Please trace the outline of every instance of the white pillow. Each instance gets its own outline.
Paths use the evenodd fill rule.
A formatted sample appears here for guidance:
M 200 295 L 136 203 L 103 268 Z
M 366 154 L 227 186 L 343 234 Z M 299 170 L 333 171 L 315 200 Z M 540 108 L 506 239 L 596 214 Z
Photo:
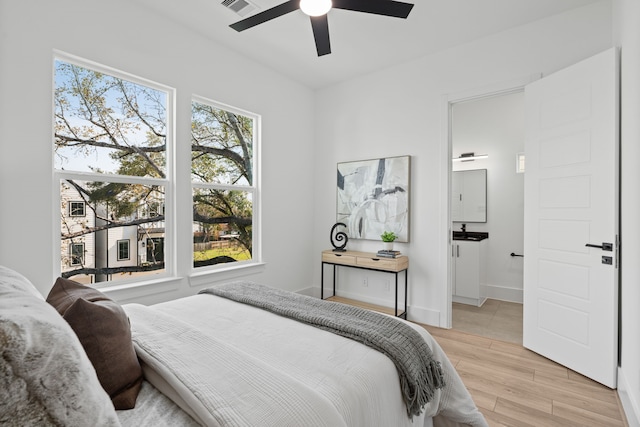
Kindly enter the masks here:
M 120 426 L 119 422 L 111 401 L 99 382 L 95 371 L 73 330 L 54 308 L 44 301 L 43 297 L 29 281 L 18 273 L 0 266 L 0 426 L 46 426 L 50 425 L 83 426 L 93 425 L 108 426 Z
M 0 265 L 0 287 L 5 288 L 12 288 L 16 290 L 23 290 L 30 293 L 35 296 L 41 299 L 41 300 L 45 300 L 44 296 L 40 293 L 34 285 L 25 277 L 19 273 L 13 270 L 6 267 Z

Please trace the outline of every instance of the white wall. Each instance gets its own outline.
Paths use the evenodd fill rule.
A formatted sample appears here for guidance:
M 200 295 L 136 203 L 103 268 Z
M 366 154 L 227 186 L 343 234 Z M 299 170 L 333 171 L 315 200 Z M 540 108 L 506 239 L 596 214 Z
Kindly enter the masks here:
M 640 169 L 637 165 L 640 157 L 640 4 L 637 0 L 614 0 L 614 33 L 616 45 L 621 46 L 621 228 L 620 300 L 621 317 L 621 366 L 618 377 L 618 389 L 630 426 L 640 426 L 640 340 L 639 336 L 640 314 L 640 237 L 640 195 L 638 188 L 640 181 Z
M 611 47 L 611 9 L 608 1 L 592 5 L 527 25 L 321 90 L 317 94 L 316 202 L 317 227 L 314 239 L 316 259 L 315 285 L 319 287 L 320 251 L 329 247 L 328 233 L 335 220 L 336 162 L 389 156 L 412 155 L 410 243 L 396 245 L 410 257 L 409 280 L 409 318 L 437 325 L 446 325 L 448 312 L 447 266 L 448 174 L 449 155 L 446 140 L 442 132 L 446 118 L 442 104 L 449 94 L 473 90 L 530 76 L 536 73 L 549 74 Z M 376 250 L 379 243 L 371 241 L 350 241 L 348 249 Z
M 176 144 L 190 144 L 190 106 L 192 93 L 262 115 L 262 172 L 263 244 L 265 265 L 253 279 L 289 290 L 298 290 L 311 286 L 312 246 L 304 235 L 312 223 L 313 177 L 309 167 L 314 160 L 312 151 L 304 148 L 313 145 L 313 91 L 200 36 L 195 31 L 174 24 L 129 1 L 61 0 L 43 2 L 0 0 L 0 168 L 0 263 L 24 273 L 45 295 L 53 284 L 55 232 L 54 213 L 58 209 L 53 199 L 52 170 L 52 70 L 53 50 L 58 49 L 177 89 L 176 107 Z M 189 181 L 178 181 L 178 258 L 181 266 L 177 273 L 178 279 L 155 287 L 165 293 L 137 301 L 153 302 L 193 293 L 199 288 L 190 286 L 186 276 L 190 273 L 191 241 L 191 193 Z M 189 168 L 190 154 L 185 150 L 178 151 L 178 167 Z M 139 291 L 113 294 L 121 300 L 139 296 Z M 202 286 L 206 279 L 190 282 Z
M 292 291 L 319 284 L 320 251 L 329 247 L 329 229 L 335 221 L 335 176 L 336 162 L 383 156 L 412 154 L 412 230 L 409 244 L 397 245 L 410 256 L 410 317 L 438 325 L 446 308 L 447 169 L 448 154 L 442 134 L 442 98 L 451 93 L 480 88 L 541 72 L 548 74 L 612 46 L 611 12 L 607 2 L 595 4 L 322 90 L 317 94 L 267 69 L 125 0 L 106 3 L 95 0 L 60 0 L 45 2 L 0 0 L 0 253 L 0 263 L 26 274 L 44 294 L 53 283 L 54 213 L 58 208 L 52 198 L 52 50 L 58 49 L 177 88 L 178 142 L 188 143 L 190 94 L 194 93 L 263 115 L 263 153 L 262 157 L 264 270 L 254 278 Z M 640 199 L 638 195 L 640 143 L 640 3 L 636 0 L 614 0 L 615 42 L 622 46 L 622 234 L 621 304 L 622 330 L 620 393 L 633 425 L 637 425 L 640 413 L 640 342 L 638 336 L 640 293 Z M 172 291 L 139 301 L 152 302 L 195 292 L 185 279 L 189 268 L 182 267 Z M 182 266 L 190 255 L 189 237 L 178 241 Z M 351 241 L 350 249 L 377 250 L 378 242 Z M 188 183 L 179 183 L 182 206 L 190 206 Z M 182 221 L 181 233 L 190 236 L 190 222 Z M 183 157 L 176 160 L 185 167 L 189 158 Z M 180 211 L 189 216 L 190 209 Z
M 524 174 L 516 172 L 516 154 L 524 151 L 524 92 L 513 93 L 454 104 L 452 114 L 452 157 L 458 157 L 461 153 L 474 152 L 478 154 L 488 154 L 488 158 L 475 160 L 471 162 L 452 162 L 452 170 L 487 169 L 487 223 L 466 223 L 467 231 L 489 232 L 489 238 L 486 243 L 487 251 L 487 297 L 497 299 L 522 303 L 523 296 L 523 257 L 510 257 L 510 253 L 523 254 L 524 190 Z M 460 230 L 460 222 L 454 222 L 454 230 Z

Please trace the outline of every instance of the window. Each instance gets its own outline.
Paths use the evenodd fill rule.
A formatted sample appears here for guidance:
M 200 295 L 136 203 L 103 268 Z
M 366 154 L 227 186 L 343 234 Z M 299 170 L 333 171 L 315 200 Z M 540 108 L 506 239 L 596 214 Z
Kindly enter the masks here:
M 84 250 L 85 248 L 84 243 L 71 243 L 69 246 L 69 266 L 82 266 L 84 263 Z
M 173 116 L 171 109 L 173 93 L 169 88 L 113 70 L 88 64 L 71 57 L 61 55 L 54 61 L 55 83 L 54 166 L 59 185 L 61 223 L 60 236 L 61 248 L 68 246 L 69 263 L 62 255 L 60 267 L 62 275 L 77 280 L 93 283 L 143 277 L 148 278 L 149 273 L 165 274 L 174 267 L 165 265 L 164 242 L 172 237 L 166 225 L 172 218 L 164 212 L 165 203 L 171 200 L 172 163 L 171 123 L 166 119 Z M 143 254 L 130 252 L 139 251 L 149 239 L 162 240 L 163 257 L 148 257 L 145 249 Z M 118 261 L 132 260 L 125 265 L 114 266 L 108 259 L 115 255 Z
M 140 213 L 141 217 L 150 218 L 164 215 L 164 204 L 160 202 L 148 202 L 150 203 L 143 205 Z
M 129 260 L 130 258 L 130 240 L 126 239 L 128 240 L 118 240 L 117 244 L 117 248 L 118 252 L 117 259 L 119 261 Z
M 256 171 L 254 158 L 259 117 L 253 114 L 241 111 L 200 98 L 192 101 L 191 175 L 192 179 L 193 217 L 194 269 L 233 262 L 250 262 L 255 259 L 255 237 L 254 233 L 255 201 L 257 197 Z
M 85 203 L 81 201 L 81 202 L 76 201 L 72 201 L 70 202 L 69 203 L 69 211 L 70 216 L 74 217 L 81 216 L 85 216 Z
M 60 239 L 60 275 L 84 283 L 103 285 L 107 282 L 146 280 L 168 276 L 177 270 L 176 242 L 181 238 L 193 245 L 192 267 L 206 273 L 254 265 L 260 260 L 257 227 L 259 192 L 256 165 L 260 120 L 258 115 L 201 98 L 193 98 L 190 110 L 180 112 L 185 116 L 191 115 L 191 139 L 176 145 L 171 137 L 174 133 L 174 89 L 64 54 L 59 54 L 54 61 L 54 165 L 60 205 L 60 229 L 56 237 Z M 175 189 L 179 181 L 185 182 L 191 175 L 191 205 L 176 207 Z M 177 149 L 183 157 L 191 155 L 191 163 L 175 162 L 174 153 Z M 194 214 L 178 217 L 174 215 L 178 208 Z M 185 230 L 188 234 L 176 237 L 174 230 Z

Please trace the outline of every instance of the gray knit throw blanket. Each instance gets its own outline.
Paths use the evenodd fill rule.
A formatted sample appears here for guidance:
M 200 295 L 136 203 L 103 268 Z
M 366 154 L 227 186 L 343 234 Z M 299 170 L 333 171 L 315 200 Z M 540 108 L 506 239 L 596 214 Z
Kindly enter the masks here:
M 421 413 L 422 409 L 433 397 L 437 389 L 444 387 L 443 373 L 439 362 L 434 359 L 432 351 L 418 332 L 398 319 L 379 313 L 344 304 L 333 302 L 277 289 L 246 281 L 239 281 L 209 288 L 201 291 L 260 308 L 334 333 L 357 341 L 386 355 L 393 361 L 399 374 L 402 395 L 410 418 Z

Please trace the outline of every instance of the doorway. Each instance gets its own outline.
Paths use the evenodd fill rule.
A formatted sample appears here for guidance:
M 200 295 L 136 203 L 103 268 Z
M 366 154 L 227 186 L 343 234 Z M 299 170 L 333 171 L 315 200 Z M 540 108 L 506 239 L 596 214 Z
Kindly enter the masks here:
M 450 178 L 452 149 L 451 141 L 452 105 L 462 101 L 482 98 L 490 94 L 504 93 L 525 87 L 526 159 L 524 238 L 524 280 L 528 284 L 523 291 L 523 346 L 609 387 L 615 387 L 618 349 L 618 301 L 619 139 L 619 49 L 612 48 L 542 78 L 493 90 L 477 91 L 472 95 L 446 98 L 447 151 L 443 151 Z M 442 297 L 447 299 L 442 323 L 451 328 L 452 256 L 447 264 L 449 291 Z M 449 240 L 442 244 L 451 252 L 453 232 L 449 206 L 446 222 Z M 445 195 L 450 199 L 451 182 Z
M 452 328 L 474 334 L 522 344 L 524 188 L 523 158 L 525 134 L 524 119 L 524 93 L 521 88 L 504 93 L 490 94 L 472 99 L 453 102 L 450 106 L 451 133 L 450 140 L 452 157 L 451 166 L 451 225 L 453 237 L 452 248 L 451 290 L 452 304 Z M 481 203 L 475 200 L 483 189 L 486 194 Z M 485 182 L 481 182 L 477 172 L 484 171 Z M 463 199 L 467 201 L 464 209 L 457 207 Z M 477 236 L 484 237 L 481 241 L 474 240 Z M 465 176 L 473 177 L 469 183 Z M 460 185 L 461 178 L 466 180 Z M 465 240 L 468 235 L 472 240 Z

